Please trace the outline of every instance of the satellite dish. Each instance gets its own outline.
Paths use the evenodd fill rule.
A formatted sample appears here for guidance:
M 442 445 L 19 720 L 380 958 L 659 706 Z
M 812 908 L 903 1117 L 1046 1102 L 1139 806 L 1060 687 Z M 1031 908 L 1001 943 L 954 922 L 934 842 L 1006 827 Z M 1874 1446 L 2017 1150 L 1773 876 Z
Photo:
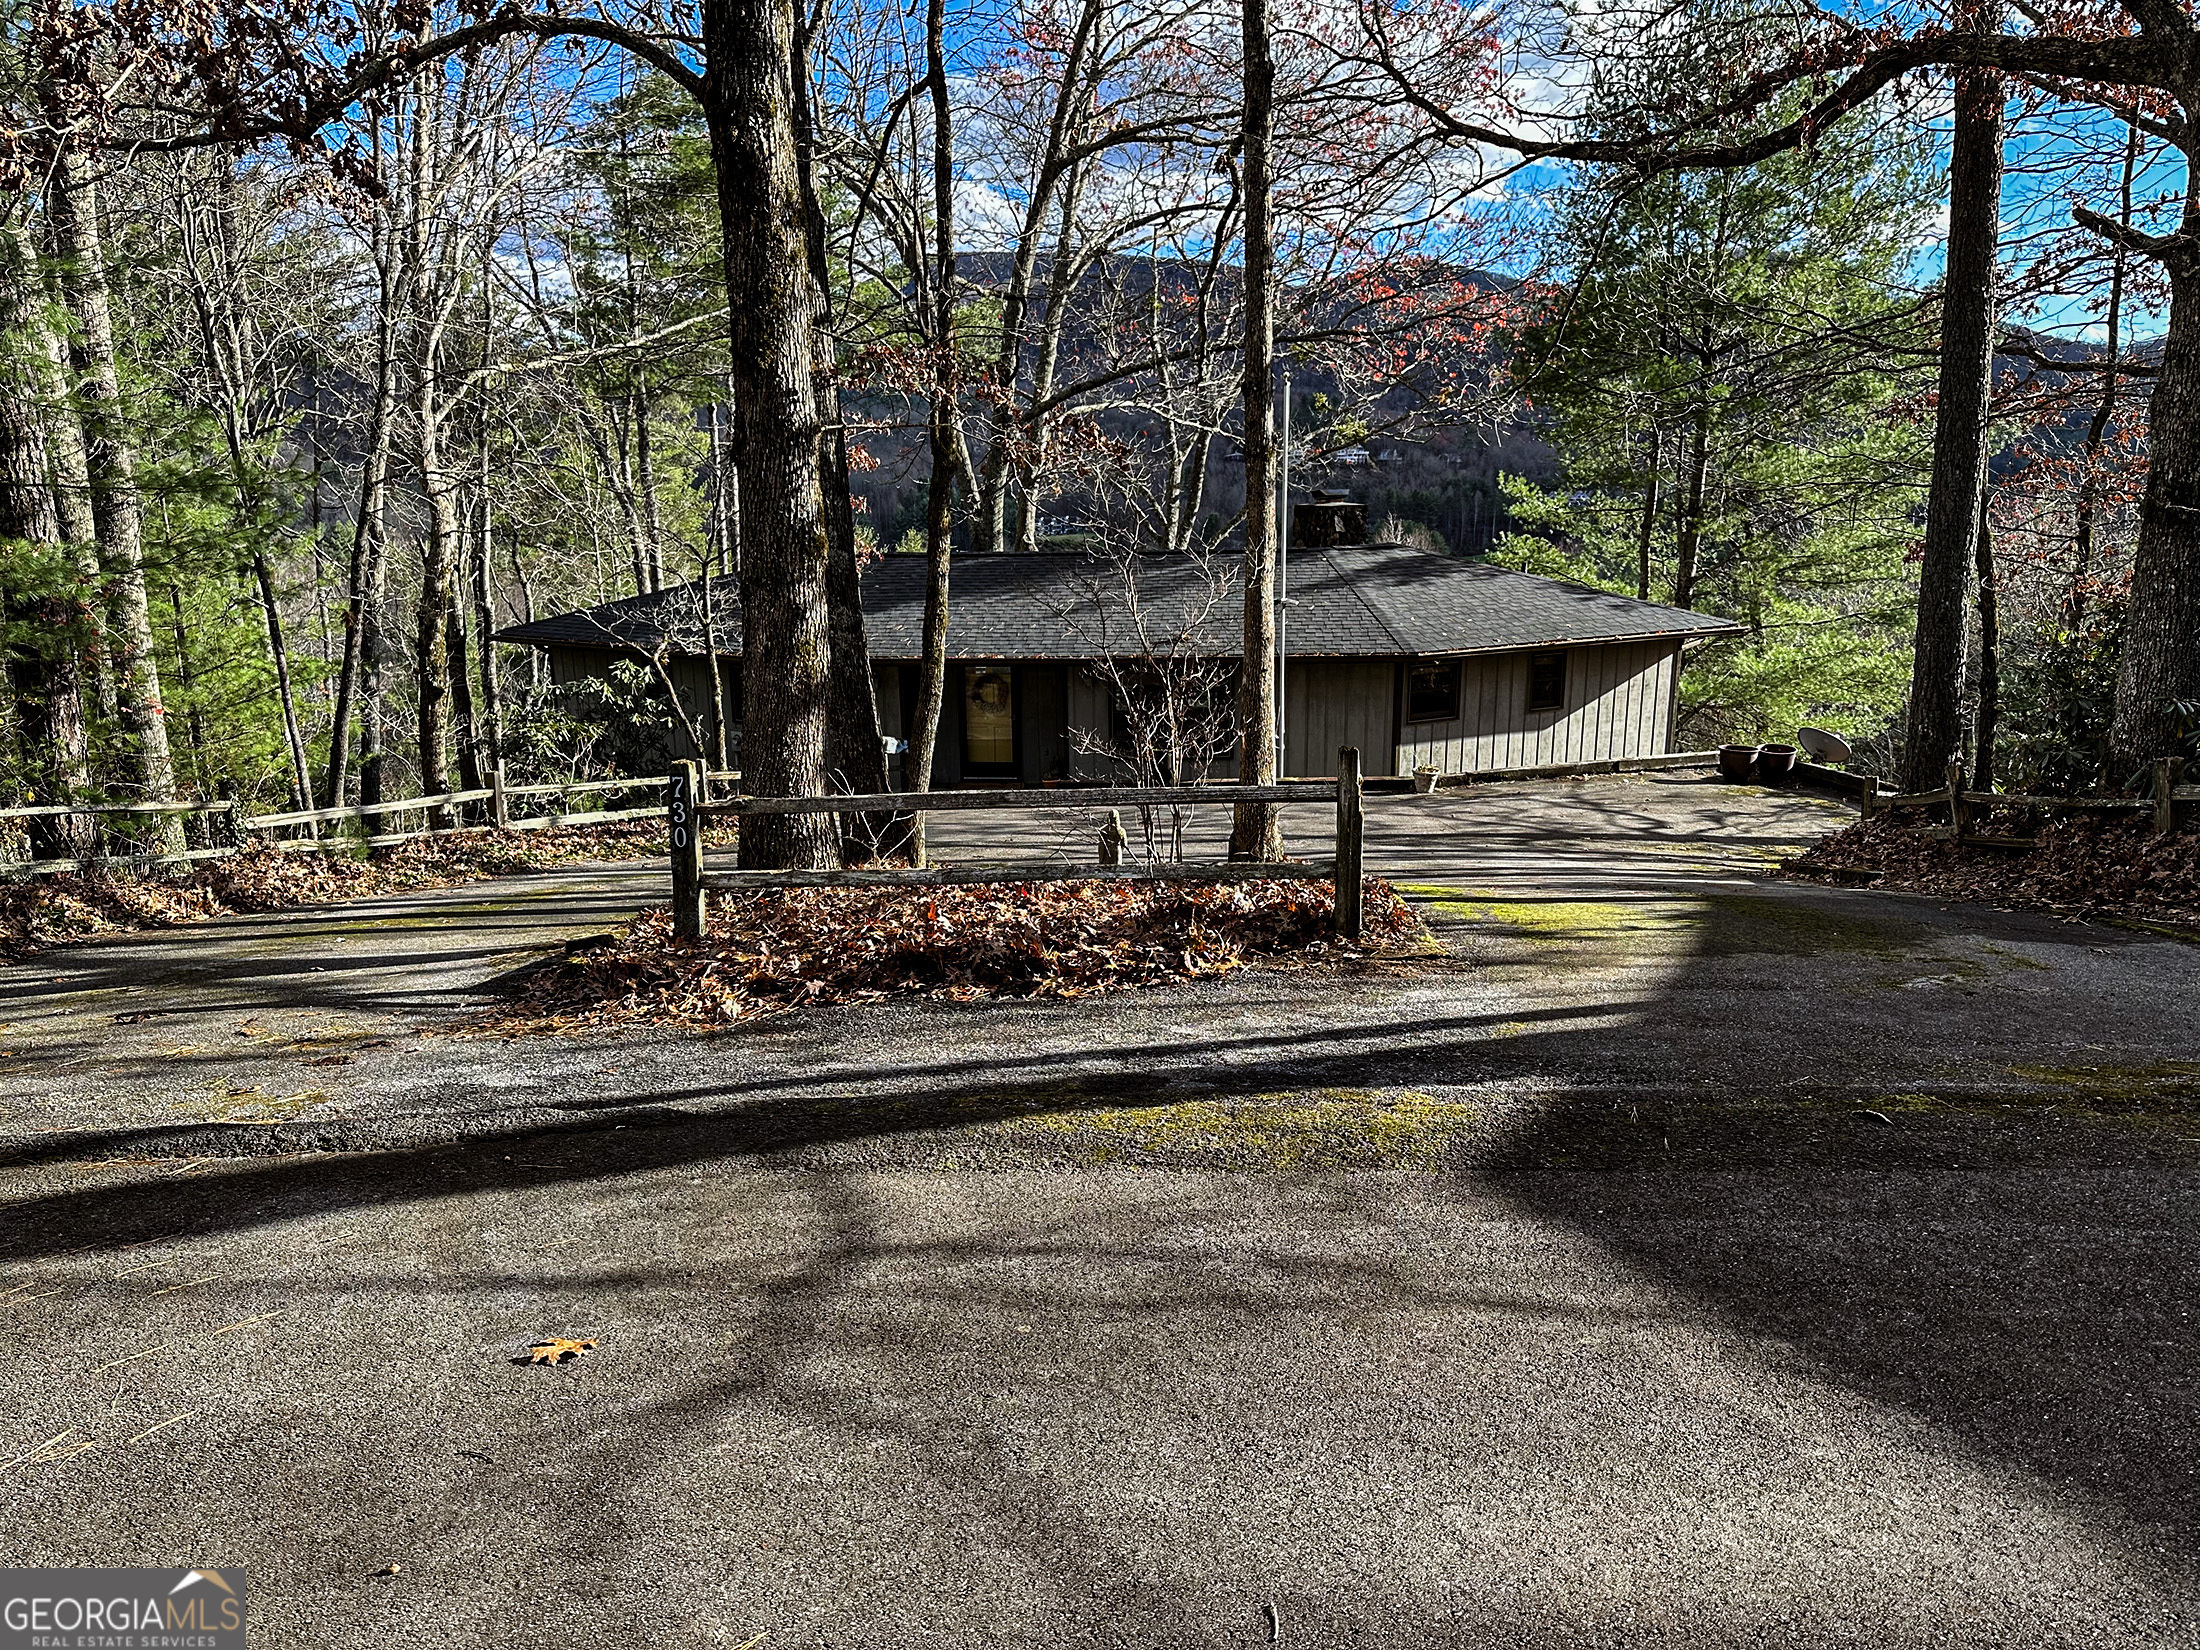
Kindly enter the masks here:
M 1805 727 L 1798 730 L 1797 742 L 1813 761 L 1831 764 L 1845 764 L 1851 760 L 1852 751 L 1843 739 L 1830 731 L 1814 727 Z

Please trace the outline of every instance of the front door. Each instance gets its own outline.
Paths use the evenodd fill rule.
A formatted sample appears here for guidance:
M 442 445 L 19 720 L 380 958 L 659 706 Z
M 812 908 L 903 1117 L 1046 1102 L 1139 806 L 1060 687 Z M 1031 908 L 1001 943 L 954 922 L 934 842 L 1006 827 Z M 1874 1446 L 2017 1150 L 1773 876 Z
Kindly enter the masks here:
M 962 669 L 963 745 L 963 773 L 975 777 L 1019 777 L 1014 668 L 1006 664 L 965 664 Z

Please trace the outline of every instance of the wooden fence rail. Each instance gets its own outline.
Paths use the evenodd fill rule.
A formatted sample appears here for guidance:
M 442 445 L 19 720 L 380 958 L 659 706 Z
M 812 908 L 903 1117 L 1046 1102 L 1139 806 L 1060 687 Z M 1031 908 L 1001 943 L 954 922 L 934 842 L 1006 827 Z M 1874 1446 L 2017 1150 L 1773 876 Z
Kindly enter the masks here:
M 1881 795 L 1876 778 L 1865 778 L 1860 797 L 1862 816 L 1893 810 L 1947 808 L 1949 821 L 1940 829 L 1957 840 L 2006 847 L 2029 847 L 2036 839 L 1976 833 L 1970 827 L 1978 810 L 1990 807 L 2052 815 L 2100 813 L 2147 813 L 2155 834 L 2167 834 L 2176 828 L 2178 807 L 2200 802 L 2200 787 L 2182 783 L 2186 763 L 2180 758 L 2163 758 L 2153 764 L 2151 796 L 2142 798 L 2116 797 L 2074 797 L 1981 791 L 1965 788 L 1962 764 L 1950 762 L 1947 785 L 1935 791 Z
M 556 813 L 512 819 L 506 800 L 513 797 L 588 795 L 614 791 L 654 789 L 661 781 L 634 778 L 507 787 L 498 769 L 489 787 L 397 799 L 380 803 L 242 816 L 235 800 L 212 803 L 80 803 L 0 809 L 0 821 L 65 816 L 204 815 L 221 817 L 230 841 L 225 845 L 166 854 L 106 854 L 0 862 L 0 876 L 31 877 L 112 869 L 157 869 L 228 857 L 245 850 L 244 834 L 355 820 L 490 801 L 493 823 L 374 835 L 270 841 L 266 844 L 287 852 L 335 852 L 396 846 L 410 841 L 502 830 L 527 831 L 665 817 L 664 805 Z M 710 773 L 712 782 L 738 782 L 739 771 Z
M 1337 780 L 1253 786 L 1218 784 L 1186 787 L 1013 789 L 802 797 L 747 797 L 716 804 L 700 801 L 697 763 L 675 762 L 666 787 L 675 934 L 688 939 L 703 935 L 706 893 L 801 887 L 915 887 L 1108 879 L 1212 882 L 1335 879 L 1335 928 L 1340 937 L 1357 940 L 1364 929 L 1362 878 L 1364 821 L 1359 753 L 1351 747 L 1340 749 Z M 1099 840 L 1099 864 L 1087 865 L 932 867 L 889 870 L 744 871 L 705 873 L 700 828 L 710 817 L 1067 809 L 1106 810 L 1111 817 Z M 1244 802 L 1332 802 L 1336 817 L 1335 858 L 1326 861 L 1193 863 L 1145 867 L 1120 865 L 1120 810 L 1233 805 Z

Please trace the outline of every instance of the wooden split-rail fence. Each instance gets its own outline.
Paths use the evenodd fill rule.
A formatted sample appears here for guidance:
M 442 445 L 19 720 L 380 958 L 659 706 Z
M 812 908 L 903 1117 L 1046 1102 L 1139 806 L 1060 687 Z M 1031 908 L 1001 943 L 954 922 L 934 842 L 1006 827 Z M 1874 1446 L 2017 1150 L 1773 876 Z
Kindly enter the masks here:
M 659 801 L 646 806 L 523 814 L 526 801 L 542 797 L 568 798 L 655 789 L 658 780 L 629 778 L 561 784 L 507 785 L 499 768 L 489 786 L 359 805 L 245 816 L 236 802 L 176 803 L 57 804 L 0 809 L 0 822 L 79 816 L 137 818 L 149 816 L 204 817 L 211 846 L 170 853 L 129 853 L 0 861 L 0 875 L 39 876 L 112 868 L 149 869 L 229 857 L 262 842 L 284 851 L 325 852 L 396 846 L 406 842 L 492 830 L 527 831 L 665 817 L 667 807 Z M 421 830 L 323 837 L 318 827 L 384 819 L 413 813 L 424 816 Z M 435 826 L 433 816 L 482 802 L 489 805 L 487 823 Z M 738 781 L 738 772 L 710 774 L 713 782 Z M 312 834 L 300 838 L 277 837 L 273 833 L 303 829 Z
M 1364 927 L 1363 873 L 1364 811 L 1359 752 L 1343 748 L 1335 781 L 1301 781 L 1265 785 L 1215 784 L 1180 787 L 1017 789 L 800 797 L 739 797 L 715 804 L 698 798 L 699 766 L 691 762 L 674 763 L 667 788 L 673 912 L 676 935 L 691 939 L 703 934 L 705 894 L 802 887 L 926 887 L 1103 879 L 1221 882 L 1268 880 L 1334 880 L 1335 926 L 1340 937 L 1357 940 Z M 858 870 L 705 871 L 701 829 L 708 819 L 788 815 L 905 814 L 971 810 L 1106 810 L 1110 818 L 1099 834 L 1094 862 L 977 865 Z M 1335 835 L 1332 859 L 1288 861 L 1168 862 L 1151 865 L 1124 864 L 1120 810 L 1324 801 L 1335 803 Z
M 2176 828 L 2179 808 L 2200 802 L 2200 786 L 2183 784 L 2185 761 L 2180 758 L 2163 758 L 2154 763 L 2150 798 L 2105 797 L 2079 798 L 1966 790 L 1962 763 L 1949 763 L 1946 786 L 1929 792 L 1880 794 L 1877 779 L 1866 779 L 1860 797 L 1863 816 L 1904 809 L 1946 810 L 1947 824 L 1930 828 L 1938 834 L 1969 843 L 1993 847 L 2030 848 L 2037 838 L 1976 832 L 1972 827 L 1979 814 L 1986 809 L 2017 809 L 2048 816 L 2129 813 L 2148 813 L 2153 832 L 2165 835 Z

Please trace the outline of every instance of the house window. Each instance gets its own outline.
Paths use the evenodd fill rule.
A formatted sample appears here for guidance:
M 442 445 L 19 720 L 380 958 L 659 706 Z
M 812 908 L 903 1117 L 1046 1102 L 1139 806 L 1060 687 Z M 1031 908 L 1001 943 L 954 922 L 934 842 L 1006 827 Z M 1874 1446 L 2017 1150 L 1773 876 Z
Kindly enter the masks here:
M 1527 709 L 1531 711 L 1563 709 L 1566 703 L 1567 675 L 1567 653 L 1561 649 L 1531 653 L 1528 660 L 1528 678 Z
M 1415 723 L 1449 721 L 1458 717 L 1460 697 L 1460 668 L 1457 661 L 1410 665 L 1408 669 L 1406 720 Z

